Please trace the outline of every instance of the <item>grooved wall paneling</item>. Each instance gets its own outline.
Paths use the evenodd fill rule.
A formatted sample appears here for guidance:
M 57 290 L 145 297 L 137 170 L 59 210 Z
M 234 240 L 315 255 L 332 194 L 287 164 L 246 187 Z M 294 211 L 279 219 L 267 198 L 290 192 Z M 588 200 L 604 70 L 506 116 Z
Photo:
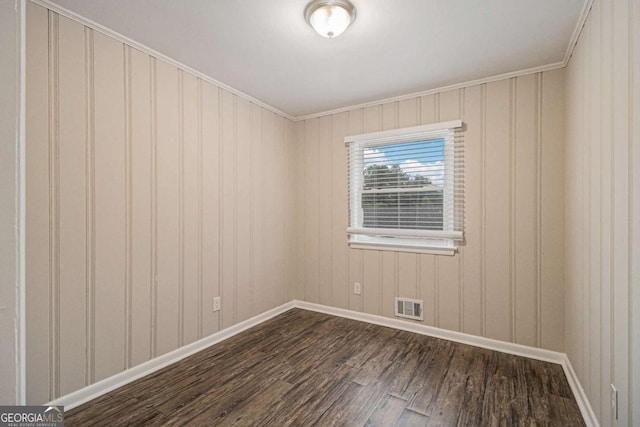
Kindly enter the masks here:
M 340 226 L 345 224 L 345 219 L 348 215 L 348 194 L 342 190 L 347 186 L 348 178 L 345 172 L 348 167 L 348 161 L 344 153 L 345 148 L 343 138 L 348 125 L 348 113 L 344 112 L 333 116 L 331 123 L 331 185 L 332 204 L 331 215 L 331 236 L 332 250 L 331 269 L 332 303 L 339 308 L 348 308 L 350 289 L 348 285 L 349 281 L 349 250 L 347 246 L 347 236 Z
M 197 77 L 33 3 L 27 2 L 26 244 L 27 290 L 27 402 L 40 405 L 287 302 L 297 283 L 293 259 L 297 250 L 295 208 L 297 195 L 294 123 Z M 222 311 L 212 312 L 214 296 L 222 296 Z
M 154 352 L 156 356 L 177 348 L 179 344 L 180 273 L 179 269 L 181 236 L 180 205 L 180 174 L 179 167 L 181 159 L 181 142 L 179 132 L 179 77 L 177 69 L 161 61 L 154 61 L 154 69 L 156 82 L 155 93 L 157 105 L 155 109 L 156 133 L 156 244 L 157 259 L 155 279 L 156 291 L 156 322 L 154 331 L 156 342 Z
M 182 208 L 181 217 L 182 234 L 180 263 L 182 267 L 181 282 L 182 287 L 181 310 L 181 346 L 195 341 L 200 337 L 199 330 L 199 320 L 201 316 L 200 275 L 201 260 L 199 256 L 201 250 L 200 243 L 201 229 L 200 216 L 200 175 L 202 166 L 199 162 L 200 138 L 198 106 L 199 96 L 197 78 L 185 72 L 180 72 L 182 95 L 181 103 L 182 107 L 181 122 L 182 144 L 181 185 L 182 194 L 181 203 Z
M 0 82 L 0 121 L 0 163 L 0 196 L 2 200 L 0 207 L 0 284 L 0 340 L 3 344 L 0 348 L 0 401 L 6 405 L 20 404 L 19 387 L 23 387 L 23 382 L 16 367 L 18 357 L 20 353 L 16 345 L 22 332 L 19 320 L 22 314 L 16 292 L 16 284 L 20 284 L 23 279 L 21 271 L 22 247 L 21 237 L 22 211 L 20 189 L 22 185 L 20 175 L 22 157 L 22 130 L 18 118 L 21 114 L 22 102 L 19 82 L 24 79 L 23 70 L 20 65 L 20 52 L 22 40 L 21 7 L 16 7 L 16 2 L 1 2 L 0 7 L 0 72 L 2 78 Z
M 26 164 L 27 168 L 26 183 L 28 191 L 26 195 L 26 225 L 25 247 L 27 267 L 35 264 L 38 268 L 26 268 L 26 303 L 27 317 L 26 392 L 30 402 L 42 403 L 48 401 L 53 394 L 52 370 L 49 363 L 51 335 L 49 318 L 51 291 L 50 287 L 49 234 L 50 225 L 49 204 L 49 102 L 48 45 L 49 41 L 48 28 L 48 11 L 39 7 L 27 2 L 28 24 L 26 38 L 26 56 L 27 66 L 42 71 L 35 73 L 27 74 L 28 83 L 26 87 L 27 120 L 26 133 Z M 29 125 L 37 122 L 37 126 Z
M 511 278 L 511 232 L 510 208 L 511 166 L 511 107 L 513 80 L 504 80 L 487 85 L 485 102 L 486 110 L 485 130 L 487 143 L 485 147 L 485 233 L 486 243 L 485 264 L 487 283 L 485 294 L 485 319 L 486 335 L 497 339 L 510 341 L 513 335 L 511 320 L 512 311 L 511 294 L 513 290 Z
M 465 140 L 476 142 L 471 144 L 465 144 L 465 213 L 465 228 L 466 244 L 459 249 L 462 267 L 461 275 L 462 285 L 462 320 L 463 332 L 478 335 L 484 334 L 484 303 L 485 291 L 484 260 L 485 256 L 484 207 L 484 199 L 482 191 L 484 187 L 484 149 L 485 143 L 483 121 L 484 123 L 484 96 L 485 86 L 465 87 L 463 101 L 464 113 L 462 117 L 467 127 L 465 133 Z
M 86 307 L 86 243 L 87 239 L 86 208 L 86 197 L 87 177 L 85 163 L 87 153 L 85 141 L 86 124 L 84 120 L 77 121 L 77 117 L 84 117 L 85 111 L 86 87 L 76 83 L 85 79 L 85 39 L 84 28 L 61 16 L 58 21 L 59 29 L 59 50 L 69 51 L 71 55 L 59 56 L 58 68 L 59 104 L 65 108 L 59 108 L 59 215 L 59 227 L 66 232 L 60 234 L 60 295 L 59 299 L 60 321 L 59 325 L 60 367 L 60 393 L 67 393 L 83 386 L 86 380 L 84 369 L 77 369 L 77 365 L 86 366 Z M 73 354 L 83 355 L 79 360 L 73 360 Z
M 149 359 L 152 353 L 151 327 L 152 323 L 152 289 L 154 278 L 152 269 L 153 227 L 153 201 L 152 189 L 153 177 L 152 160 L 154 153 L 154 147 L 152 142 L 151 93 L 151 68 L 153 63 L 150 57 L 134 49 L 128 49 L 130 65 L 128 78 L 130 83 L 130 129 L 129 138 L 136 143 L 130 145 L 130 160 L 131 170 L 131 193 L 130 197 L 131 209 L 131 261 L 130 284 L 139 284 L 130 288 L 131 323 L 130 325 L 131 365 L 136 365 Z
M 93 194 L 94 202 L 93 220 L 94 224 L 94 302 L 93 306 L 95 347 L 91 349 L 96 368 L 92 380 L 99 381 L 125 369 L 125 288 L 126 278 L 125 261 L 126 239 L 125 231 L 126 215 L 125 179 L 126 157 L 124 114 L 124 46 L 111 38 L 95 32 L 93 38 L 94 77 L 93 96 L 94 182 Z M 58 191 L 59 186 L 52 182 L 51 192 Z M 50 11 L 49 16 L 54 19 L 58 16 Z M 56 106 L 52 106 L 51 114 L 55 115 Z M 54 38 L 56 34 L 51 34 L 50 39 Z M 58 229 L 63 234 L 66 230 Z M 51 255 L 56 256 L 55 249 Z
M 564 112 L 567 124 L 565 161 L 566 223 L 565 235 L 566 261 L 565 265 L 566 351 L 601 425 L 637 425 L 640 421 L 640 387 L 638 302 L 640 297 L 640 250 L 639 201 L 640 177 L 638 140 L 640 69 L 640 31 L 638 2 L 625 0 L 595 0 L 566 71 L 566 100 Z M 610 403 L 610 384 L 618 389 L 618 418 L 616 422 Z
M 564 70 L 556 70 L 400 101 L 371 106 L 296 123 L 301 135 L 299 159 L 303 173 L 300 213 L 303 250 L 300 254 L 300 264 L 304 265 L 304 300 L 391 317 L 394 313 L 393 299 L 396 295 L 424 299 L 424 324 L 559 351 L 564 350 L 563 277 L 563 140 Z M 466 182 L 465 227 L 466 242 L 455 256 L 446 256 L 349 249 L 347 245 L 347 153 L 343 136 L 456 119 L 464 120 Z M 362 282 L 362 295 L 353 294 L 353 282 Z M 334 214 L 327 213 L 325 205 L 331 205 Z M 334 171 L 330 180 L 325 172 L 329 169 Z
M 567 69 L 534 74 L 334 114 L 294 123 L 241 97 L 40 6 L 27 2 L 26 57 L 26 216 L 27 402 L 42 404 L 230 326 L 294 298 L 392 317 L 394 295 L 424 299 L 424 324 L 567 353 L 602 425 L 614 424 L 609 404 L 609 384 L 619 388 L 620 424 L 633 424 L 639 417 L 637 360 L 637 308 L 640 254 L 638 139 L 640 10 L 633 1 L 595 0 Z M 461 118 L 465 124 L 465 242 L 454 257 L 348 249 L 346 230 L 348 220 L 347 155 L 343 136 Z M 211 311 L 215 296 L 223 298 L 221 312 Z M 354 281 L 362 284 L 362 295 L 353 294 Z

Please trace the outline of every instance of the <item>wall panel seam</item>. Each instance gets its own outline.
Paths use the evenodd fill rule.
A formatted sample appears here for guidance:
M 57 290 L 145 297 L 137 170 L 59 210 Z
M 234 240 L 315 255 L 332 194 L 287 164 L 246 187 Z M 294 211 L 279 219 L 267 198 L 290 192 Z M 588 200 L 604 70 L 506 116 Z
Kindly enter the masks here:
M 458 322 L 460 331 L 465 331 L 464 313 L 465 307 L 464 301 L 465 291 L 465 280 L 464 274 L 465 252 L 464 247 L 461 247 L 458 252 L 459 261 L 458 262 L 458 281 L 459 285 L 458 302 L 459 311 Z M 464 123 L 465 115 L 465 95 L 466 93 L 465 88 L 461 88 L 458 92 L 459 96 L 458 101 L 458 108 L 461 118 Z M 464 228 L 464 200 L 463 203 L 463 207 L 462 211 L 463 219 L 463 230 Z M 463 184 L 463 195 L 465 189 Z M 463 181 L 464 183 L 464 176 Z
M 184 298 L 185 260 L 184 256 L 185 248 L 185 231 L 184 206 L 185 204 L 184 153 L 184 78 L 182 69 L 177 69 L 178 97 L 178 115 L 177 119 L 178 125 L 178 226 L 178 342 L 180 346 L 184 345 L 184 331 L 185 315 Z
M 364 282 L 364 267 L 365 261 L 364 254 L 364 250 L 355 250 L 358 255 L 359 261 L 358 268 L 359 266 L 359 280 L 361 283 Z M 364 299 L 361 294 L 357 298 L 359 308 L 357 309 L 362 312 L 364 311 Z M 361 119 L 360 130 L 364 132 L 365 126 L 365 110 L 363 107 L 362 112 L 360 119 Z M 381 122 L 382 106 L 378 104 L 379 116 L 379 127 Z M 380 291 L 381 302 L 382 300 L 382 288 Z M 382 252 L 381 254 L 382 258 L 384 255 Z M 383 309 L 384 305 L 380 308 Z
M 400 289 L 399 280 L 399 257 L 397 252 L 389 253 L 393 260 L 393 296 L 399 296 L 399 287 Z M 385 128 L 384 104 L 378 104 L 378 125 L 376 130 L 384 130 Z M 398 118 L 398 101 L 393 101 L 389 103 L 393 108 L 393 123 L 390 129 L 394 129 L 397 128 Z M 363 252 L 363 280 L 364 278 L 366 267 L 365 263 L 366 259 Z M 363 307 L 364 312 L 364 298 L 361 298 Z M 384 295 L 382 288 L 380 291 L 381 296 Z
M 434 265 L 434 298 L 435 302 L 434 319 L 435 326 L 440 327 L 440 298 L 439 257 L 437 256 L 432 256 Z M 434 94 L 434 106 L 435 122 L 440 122 L 441 116 L 441 112 L 440 93 Z
M 197 149 L 198 153 L 197 174 L 197 192 L 198 196 L 197 205 L 197 219 L 198 223 L 197 227 L 198 231 L 197 244 L 197 292 L 198 296 L 197 311 L 197 334 L 198 338 L 203 338 L 203 111 L 202 88 L 202 79 L 198 78 L 197 83 Z
M 302 241 L 302 254 L 306 254 L 302 258 L 302 262 L 303 266 L 302 271 L 302 282 L 303 290 L 302 294 L 305 301 L 309 301 L 308 280 L 308 268 L 306 267 L 307 263 L 307 231 L 308 221 L 306 213 L 307 205 L 307 198 L 302 196 L 302 204 L 301 211 L 303 215 L 301 220 L 303 232 Z M 302 188 L 307 189 L 307 171 L 304 165 L 307 154 L 306 152 L 308 139 L 307 134 L 308 121 L 303 121 L 302 126 L 301 161 L 303 170 L 301 172 Z M 262 129 L 264 135 L 264 122 L 263 120 Z
M 132 366 L 132 349 L 133 345 L 132 330 L 132 251 L 133 240 L 132 233 L 133 198 L 132 192 L 132 90 L 131 49 L 125 44 L 123 44 L 124 66 L 124 86 L 125 152 L 125 232 L 126 236 L 125 241 L 125 269 L 126 273 L 125 280 L 125 332 L 124 337 L 125 363 L 124 370 Z
M 352 250 L 347 244 L 347 251 L 346 274 L 347 281 L 346 286 L 346 298 L 345 302 L 347 307 L 351 310 L 350 298 L 351 300 L 351 268 Z M 350 197 L 350 178 L 348 168 L 346 174 L 347 189 L 346 190 L 348 193 L 348 201 Z M 351 116 L 351 111 L 346 113 L 346 119 L 347 123 L 346 127 L 350 130 Z M 351 220 L 350 217 L 350 206 L 347 209 L 347 224 L 349 225 Z M 349 162 L 349 157 L 346 161 Z M 304 180 L 302 189 L 304 187 Z M 346 239 L 349 239 L 348 235 Z M 304 204 L 304 197 L 303 202 Z
M 326 286 L 329 286 L 329 301 L 333 301 L 334 296 L 333 293 L 333 274 L 332 274 L 334 265 L 332 253 L 329 253 L 329 271 L 328 277 L 330 283 Z M 331 147 L 333 144 L 334 117 L 332 114 L 329 121 L 330 125 L 328 142 L 329 142 L 328 146 Z M 327 171 L 333 171 L 333 156 L 331 150 L 329 150 L 329 165 Z M 328 236 L 329 242 L 329 248 L 333 248 L 334 241 L 332 232 L 330 232 Z M 333 216 L 331 213 L 328 215 L 329 219 L 329 231 L 333 230 Z M 333 185 L 330 185 L 329 190 L 329 200 L 333 200 Z
M 254 298 L 255 299 L 253 282 L 254 280 L 254 259 L 253 261 L 254 253 L 253 249 L 254 241 L 254 231 L 255 226 L 254 207 L 255 188 L 254 183 L 254 167 L 253 169 L 254 155 L 255 134 L 254 123 L 254 104 L 250 104 L 249 109 L 249 129 L 250 133 L 249 140 L 249 158 L 248 162 L 249 166 L 249 180 L 250 184 L 249 193 L 249 229 L 248 265 L 249 283 L 249 311 L 251 316 L 255 315 Z
M 382 315 L 384 312 L 384 290 L 383 292 L 384 284 L 384 251 L 378 251 L 379 261 L 379 277 L 377 287 L 378 285 L 379 311 Z M 379 104 L 376 106 L 378 114 L 378 122 L 375 130 L 382 130 L 383 116 L 383 104 Z M 361 261 L 360 267 L 361 269 L 360 278 L 364 283 L 365 272 L 364 274 L 365 266 L 364 250 L 361 250 Z M 365 107 L 362 110 L 362 125 L 361 130 L 365 132 Z M 360 297 L 362 307 L 360 311 L 364 311 L 364 302 L 362 297 Z M 397 284 L 397 278 L 394 273 L 394 279 Z M 394 284 L 394 290 L 397 285 Z
M 610 257 L 609 298 L 611 318 L 610 321 L 610 338 L 611 336 L 610 357 L 611 361 L 615 360 L 615 296 L 614 292 L 615 288 L 615 271 L 614 267 L 615 263 L 615 200 L 614 196 L 615 184 L 615 151 L 614 147 L 615 129 L 614 125 L 615 121 L 614 107 L 610 108 L 610 121 L 611 125 L 610 130 L 610 166 L 609 170 L 610 174 L 610 222 L 609 226 L 610 244 L 609 253 Z M 612 69 L 610 73 L 610 98 L 609 105 L 613 107 L 614 101 L 615 74 L 613 71 L 613 65 L 611 65 Z M 609 16 L 611 20 L 610 30 L 615 28 L 614 3 L 611 1 L 610 6 L 611 10 Z M 609 377 L 613 382 L 615 378 L 615 370 L 612 362 L 609 367 Z M 610 34 L 610 52 L 614 52 L 614 37 Z M 614 59 L 612 54 L 612 60 Z
M 584 307 L 591 307 L 591 269 L 589 264 L 592 243 L 591 232 L 591 174 L 589 170 L 591 162 L 591 142 L 593 135 L 589 131 L 585 129 L 586 150 L 582 152 L 583 169 L 584 175 L 582 185 L 586 187 L 582 189 L 583 199 L 583 224 L 585 225 L 583 246 L 581 246 L 583 261 L 586 261 L 582 269 L 584 287 L 583 302 Z M 591 50 L 590 48 L 585 52 L 584 79 L 585 88 L 584 111 L 583 123 L 589 123 L 591 118 L 591 97 L 589 88 L 591 84 Z M 585 377 L 584 375 L 583 386 L 587 394 L 591 396 L 592 385 L 590 380 L 591 362 L 590 357 L 591 351 L 583 353 L 583 358 Z M 591 335 L 590 331 L 591 319 L 591 309 L 583 309 L 584 317 L 584 321 L 586 348 L 591 348 Z M 585 40 L 591 48 L 593 43 L 591 38 L 592 34 L 590 21 L 588 24 L 588 31 L 585 35 Z
M 157 279 L 158 267 L 158 163 L 158 156 L 157 101 L 157 62 L 155 58 L 150 57 L 150 95 L 151 129 L 152 153 L 151 158 L 152 168 L 151 191 L 151 225 L 152 229 L 151 274 L 151 339 L 150 358 L 156 357 L 157 353 L 158 329 L 157 331 L 158 311 L 158 283 Z
M 223 198 L 222 187 L 222 103 L 222 89 L 217 86 L 218 98 L 218 116 L 216 119 L 218 122 L 218 166 L 218 197 L 221 202 Z M 222 260 L 222 228 L 223 224 L 222 219 L 222 203 L 219 203 L 217 207 L 218 213 L 218 277 L 218 287 L 216 290 L 216 295 L 222 299 L 222 271 L 223 267 Z M 219 309 L 216 313 L 218 324 L 218 330 L 221 329 L 220 322 L 222 318 L 221 314 L 223 309 L 222 302 Z
M 394 260 L 395 282 L 395 296 L 400 296 L 400 274 L 399 253 L 394 251 Z M 399 101 L 394 101 L 392 105 L 394 109 L 393 114 L 394 122 L 392 128 L 396 130 L 399 126 Z M 383 130 L 384 126 L 383 126 L 378 127 Z M 381 105 L 381 109 L 383 112 L 383 108 Z M 382 125 L 385 123 L 383 121 Z
M 634 105 L 635 83 L 634 74 L 634 26 L 637 22 L 634 18 L 633 1 L 628 2 L 628 32 L 629 36 L 628 47 L 628 87 L 628 156 L 629 207 L 628 216 L 629 220 L 628 259 L 627 263 L 628 267 L 628 309 L 630 325 L 628 335 L 629 346 L 628 351 L 628 363 L 627 370 L 631 378 L 629 382 L 629 396 L 627 400 L 631 403 L 629 407 L 629 424 L 633 426 L 634 414 L 638 414 L 639 410 L 634 410 L 633 403 L 637 398 L 634 393 L 640 385 L 633 383 L 640 377 L 634 372 L 633 363 L 634 359 L 633 354 L 634 347 L 638 347 L 635 341 L 638 337 L 633 335 L 638 323 L 634 318 L 638 316 L 637 300 L 634 308 L 633 300 L 634 293 L 634 255 L 640 248 L 634 248 L 634 206 L 636 193 L 634 193 L 634 131 L 637 125 L 634 121 L 635 110 Z M 635 268 L 640 268 L 637 264 Z M 637 335 L 640 331 L 635 331 Z M 636 364 L 640 363 L 636 359 Z
M 510 177 L 509 188 L 509 291 L 510 295 L 509 304 L 509 314 L 510 322 L 509 333 L 511 342 L 516 342 L 517 338 L 515 305 L 517 296 L 517 283 L 516 270 L 515 247 L 517 243 L 515 237 L 516 222 L 515 207 L 516 181 L 516 137 L 517 91 L 517 78 L 512 78 L 510 82 L 509 131 L 509 173 Z
M 236 324 L 238 313 L 238 274 L 237 270 L 238 261 L 238 235 L 237 231 L 238 225 L 238 170 L 237 166 L 238 152 L 238 97 L 234 93 L 233 98 L 233 175 L 233 238 L 234 245 L 233 260 L 233 311 L 232 324 Z
M 219 87 L 217 88 L 218 96 L 218 115 L 217 119 L 218 125 L 218 151 L 217 155 L 218 161 L 217 169 L 218 177 L 218 193 L 220 202 L 217 208 L 218 212 L 218 282 L 217 295 L 221 300 L 221 306 L 217 313 L 218 327 L 220 330 L 222 316 L 221 314 L 224 309 L 223 300 L 223 281 L 222 283 L 224 265 L 222 261 L 222 243 L 223 217 L 222 207 L 224 195 L 223 192 L 222 156 L 223 136 L 222 114 L 223 104 L 223 90 Z
M 481 87 L 481 137 L 480 139 L 481 151 L 481 222 L 480 237 L 482 250 L 480 251 L 481 267 L 481 335 L 486 336 L 486 247 L 486 121 L 487 99 L 486 93 L 487 85 L 483 84 Z
M 536 172 L 534 176 L 535 182 L 535 195 L 536 224 L 534 229 L 535 237 L 534 242 L 535 246 L 534 255 L 534 282 L 535 286 L 534 301 L 535 317 L 534 315 L 535 335 L 535 342 L 538 347 L 542 345 L 542 282 L 541 284 L 542 268 L 541 264 L 542 256 L 542 83 L 543 75 L 540 73 L 536 75 L 536 103 L 535 118 L 536 122 L 535 137 L 535 149 L 534 165 Z
M 55 12 L 48 11 L 48 34 L 49 40 L 48 45 L 49 80 L 48 84 L 49 100 L 49 243 L 49 350 L 49 375 L 50 379 L 49 388 L 50 399 L 59 396 L 59 371 L 60 359 L 59 346 L 60 320 L 59 316 L 60 284 L 60 277 L 59 192 L 60 185 L 59 166 L 59 50 L 58 16 Z
M 318 215 L 317 226 L 317 262 L 320 258 L 320 254 L 322 250 L 321 246 L 322 240 L 322 230 L 320 226 L 320 209 L 322 206 L 322 193 L 320 190 L 321 176 L 320 155 L 322 143 L 321 138 L 320 126 L 318 124 L 318 131 L 316 135 L 315 142 L 317 150 L 316 167 L 315 169 L 316 173 L 315 181 L 318 187 L 316 196 L 317 198 L 317 211 Z M 317 297 L 317 302 L 323 303 L 322 298 L 323 293 L 320 291 L 320 287 L 324 287 L 324 284 L 320 283 L 321 273 L 321 267 L 318 261 L 317 268 L 317 279 L 316 286 L 319 288 L 315 290 Z
M 383 251 L 377 251 L 378 261 L 378 276 L 377 285 L 378 289 L 376 291 L 378 295 L 377 302 L 377 313 L 382 313 L 384 305 L 383 296 L 383 291 L 382 291 L 384 275 L 384 265 L 383 261 L 384 253 Z
M 86 204 L 87 217 L 86 229 L 87 240 L 85 249 L 86 255 L 86 300 L 85 307 L 86 339 L 85 386 L 95 382 L 95 245 L 95 164 L 94 93 L 93 58 L 93 31 L 85 26 L 84 30 L 85 56 L 85 83 L 86 87 L 85 98 L 85 144 Z
M 598 136 L 600 140 L 599 149 L 599 164 L 600 168 L 599 179 L 599 188 L 600 192 L 599 197 L 600 202 L 599 211 L 599 216 L 600 220 L 599 227 L 599 239 L 601 247 L 599 256 L 600 270 L 598 279 L 600 288 L 598 298 L 600 302 L 599 323 L 600 333 L 602 334 L 604 322 L 603 306 L 601 298 L 603 285 L 605 281 L 603 263 L 604 254 L 603 245 L 603 211 L 604 206 L 603 202 L 604 175 L 603 170 L 604 146 L 603 142 L 604 136 L 604 126 L 600 126 L 600 133 Z M 605 58 L 604 51 L 605 46 L 604 39 L 604 22 L 602 8 L 602 2 L 598 2 L 600 19 L 599 35 L 600 39 L 600 59 Z M 601 420 L 609 401 L 601 398 L 599 412 Z M 605 384 L 605 372 L 600 361 L 599 372 L 599 385 Z M 604 74 L 604 67 L 605 61 L 601 60 L 599 65 L 600 67 L 599 73 L 600 79 L 599 83 L 602 87 L 602 81 Z M 602 362 L 604 349 L 603 341 L 601 336 L 601 344 L 598 354 Z M 602 105 L 603 90 L 600 90 L 598 102 Z

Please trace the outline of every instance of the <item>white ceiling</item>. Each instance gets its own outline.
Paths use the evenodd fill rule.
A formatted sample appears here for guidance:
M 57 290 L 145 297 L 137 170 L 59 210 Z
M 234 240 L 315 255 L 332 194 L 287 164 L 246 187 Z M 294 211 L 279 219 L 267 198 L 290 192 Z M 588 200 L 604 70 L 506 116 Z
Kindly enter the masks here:
M 55 0 L 59 5 L 145 45 L 211 77 L 294 116 L 299 116 L 436 88 L 562 61 L 586 0 L 351 0 L 357 10 L 357 20 L 341 37 L 326 39 L 316 34 L 304 21 L 303 13 L 307 0 Z

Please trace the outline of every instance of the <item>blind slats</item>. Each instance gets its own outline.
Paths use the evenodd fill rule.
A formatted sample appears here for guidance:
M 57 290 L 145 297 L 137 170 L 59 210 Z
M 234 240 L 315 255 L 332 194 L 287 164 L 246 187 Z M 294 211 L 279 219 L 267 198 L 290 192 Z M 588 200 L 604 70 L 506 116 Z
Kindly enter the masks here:
M 347 231 L 353 236 L 368 236 L 454 240 L 461 240 L 463 236 L 464 164 L 463 138 L 460 131 L 461 121 L 455 121 L 437 125 L 429 125 L 427 131 L 421 133 L 414 128 L 408 129 L 409 133 L 405 134 L 400 130 L 371 134 L 370 138 L 365 135 L 348 137 L 349 163 L 349 202 L 350 225 Z M 454 127 L 443 128 L 448 124 Z

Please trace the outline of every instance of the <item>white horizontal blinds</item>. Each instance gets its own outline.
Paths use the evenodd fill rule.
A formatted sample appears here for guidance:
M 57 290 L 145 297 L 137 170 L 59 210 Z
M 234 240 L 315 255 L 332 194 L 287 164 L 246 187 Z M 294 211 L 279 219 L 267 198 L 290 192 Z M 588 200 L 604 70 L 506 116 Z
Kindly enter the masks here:
M 464 145 L 464 139 L 461 127 L 454 129 L 453 136 L 453 170 L 450 172 L 454 182 L 452 186 L 453 190 L 453 218 L 451 222 L 452 231 L 459 233 L 459 237 L 455 240 L 463 240 L 464 222 L 464 204 L 465 188 Z
M 389 132 L 373 134 L 374 138 L 367 139 L 362 136 L 348 137 L 349 146 L 350 182 L 350 226 L 347 232 L 357 235 L 430 238 L 439 239 L 462 239 L 463 160 L 461 135 L 456 133 L 454 128 L 434 128 L 431 124 L 430 129 L 410 128 L 403 134 L 401 129 L 394 134 Z M 459 121 L 447 124 L 460 126 Z

